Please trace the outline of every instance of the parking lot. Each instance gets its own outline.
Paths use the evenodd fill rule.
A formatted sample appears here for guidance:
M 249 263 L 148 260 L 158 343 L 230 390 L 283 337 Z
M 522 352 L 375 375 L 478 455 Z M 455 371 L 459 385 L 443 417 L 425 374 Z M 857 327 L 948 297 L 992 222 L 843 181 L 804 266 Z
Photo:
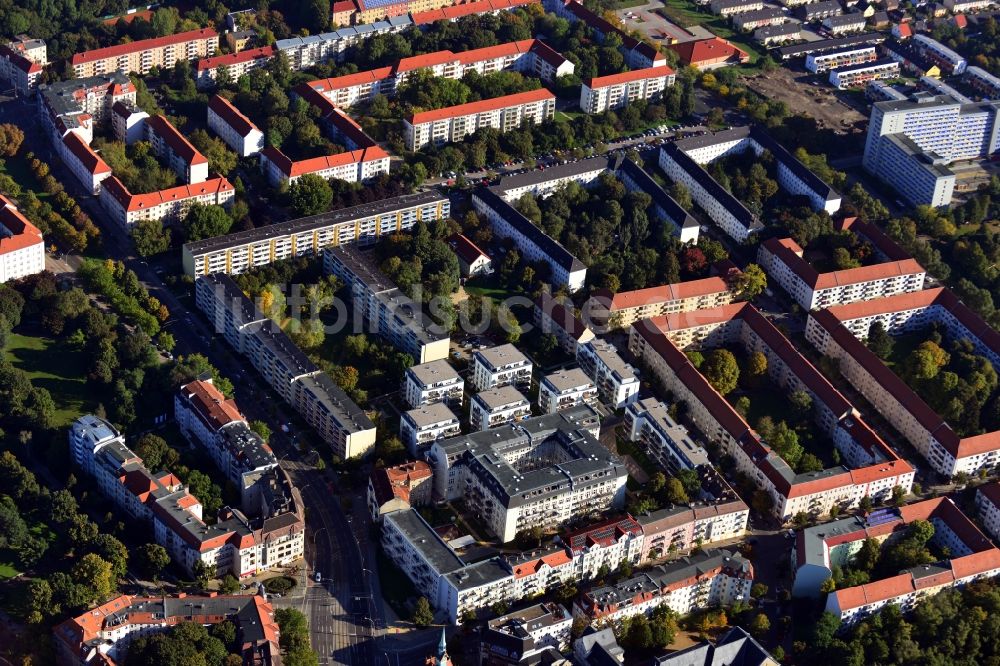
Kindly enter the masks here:
M 659 0 L 653 0 L 639 7 L 617 10 L 616 14 L 628 30 L 636 30 L 643 34 L 651 40 L 668 44 L 686 42 L 696 39 L 711 38 L 712 34 L 706 29 L 698 25 L 694 25 L 684 28 L 669 21 L 654 10 L 663 8 L 663 3 Z

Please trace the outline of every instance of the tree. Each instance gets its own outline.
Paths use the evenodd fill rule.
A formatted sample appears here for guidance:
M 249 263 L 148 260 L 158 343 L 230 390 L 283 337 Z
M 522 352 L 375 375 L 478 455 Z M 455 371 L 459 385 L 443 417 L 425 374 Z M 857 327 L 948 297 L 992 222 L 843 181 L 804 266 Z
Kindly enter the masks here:
M 240 582 L 231 574 L 227 574 L 222 580 L 220 586 L 220 591 L 224 594 L 237 594 L 240 590 Z
M 305 174 L 297 179 L 289 188 L 287 197 L 290 205 L 298 216 L 307 216 L 317 214 L 328 211 L 333 200 L 333 190 L 327 180 L 314 174 Z
M 229 149 L 222 140 L 209 134 L 204 129 L 198 129 L 188 135 L 190 142 L 208 159 L 210 171 L 224 176 L 229 174 L 236 168 L 238 157 L 236 153 Z
M 688 504 L 689 498 L 682 483 L 676 478 L 672 477 L 667 479 L 664 488 L 664 494 L 666 501 L 672 504 Z
M 739 367 L 735 357 L 728 349 L 714 349 L 706 355 L 704 363 L 701 368 L 702 373 L 710 384 L 722 395 L 728 394 L 737 386 L 739 378 Z
M 102 533 L 97 535 L 91 544 L 91 548 L 104 560 L 108 562 L 111 566 L 113 580 L 117 580 L 124 576 L 128 568 L 129 552 L 123 543 L 112 535 Z
M 892 353 L 894 345 L 894 340 L 886 331 L 884 326 L 881 321 L 876 321 L 870 326 L 867 341 L 866 341 L 868 348 L 880 358 L 884 360 L 889 358 Z
M 429 601 L 426 597 L 422 596 L 417 601 L 412 618 L 415 625 L 422 628 L 426 627 L 433 623 L 434 617 Z
M 111 564 L 104 560 L 99 556 L 93 553 L 87 553 L 73 567 L 71 573 L 73 581 L 82 588 L 82 592 L 87 603 L 102 601 L 108 597 L 114 589 L 114 579 Z
M 752 388 L 760 385 L 766 376 L 768 369 L 768 363 L 766 355 L 760 351 L 753 351 L 747 359 L 745 366 L 745 374 L 741 374 L 740 379 L 744 381 L 744 385 Z
M 646 650 L 653 646 L 653 636 L 649 621 L 645 615 L 640 613 L 632 616 L 627 620 L 627 624 L 624 631 L 625 637 L 623 642 L 626 647 L 638 650 Z
M 158 544 L 148 543 L 140 547 L 136 553 L 137 567 L 154 581 L 158 580 L 160 574 L 170 563 L 170 558 L 168 553 L 164 547 Z
M 5 157 L 13 157 L 18 153 L 25 137 L 24 132 L 16 125 L 9 123 L 4 123 L 0 125 L 0 156 Z
M 174 468 L 179 460 L 179 454 L 167 444 L 163 438 L 151 433 L 147 433 L 138 440 L 135 446 L 135 452 L 142 459 L 145 466 L 151 470 L 156 471 Z
M 227 234 L 232 226 L 232 220 L 223 208 L 217 205 L 207 205 L 196 203 L 190 206 L 183 222 L 183 226 L 186 238 L 190 242 Z
M 929 339 L 919 345 L 901 364 L 901 373 L 911 381 L 928 380 L 935 378 L 941 369 L 948 363 L 950 356 L 937 344 Z
M 171 242 L 170 232 L 164 228 L 161 221 L 154 218 L 139 220 L 132 231 L 132 238 L 139 256 L 146 257 L 161 253 L 169 249 Z
M 751 622 L 750 627 L 750 633 L 759 639 L 764 638 L 770 630 L 771 626 L 769 619 L 765 613 L 762 612 L 757 614 Z
M 195 581 L 199 588 L 203 589 L 207 589 L 210 582 L 213 577 L 214 571 L 211 567 L 202 560 L 199 560 L 194 564 L 192 573 L 193 573 Z
M 266 422 L 259 420 L 254 420 L 249 423 L 250 429 L 264 440 L 265 442 L 270 440 L 272 434 L 272 430 Z
M 754 583 L 751 589 L 751 597 L 758 600 L 762 598 L 767 594 L 768 590 L 768 586 L 763 583 Z
M 901 486 L 897 485 L 892 488 L 892 503 L 897 507 L 901 506 L 905 504 L 905 500 L 907 493 Z
M 766 274 L 761 267 L 756 264 L 749 264 L 734 280 L 734 289 L 740 298 L 749 300 L 754 298 L 764 291 L 767 286 L 767 278 Z

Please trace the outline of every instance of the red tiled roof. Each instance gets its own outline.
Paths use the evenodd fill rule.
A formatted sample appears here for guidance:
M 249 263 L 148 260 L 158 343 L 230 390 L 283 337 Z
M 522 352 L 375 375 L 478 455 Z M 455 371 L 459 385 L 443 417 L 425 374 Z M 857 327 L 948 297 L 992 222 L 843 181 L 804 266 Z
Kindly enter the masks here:
M 513 566 L 513 575 L 517 580 L 526 576 L 538 573 L 545 566 L 555 568 L 569 563 L 573 560 L 566 551 L 562 549 L 544 556 Z
M 489 256 L 463 234 L 454 234 L 447 239 L 448 243 L 459 258 L 467 264 L 471 264 L 481 257 L 485 257 L 489 258 Z
M 547 100 L 555 100 L 555 95 L 544 87 L 535 90 L 489 99 L 413 114 L 408 121 L 411 125 L 416 125 L 466 115 L 485 112 Z
M 728 292 L 730 287 L 722 277 L 712 277 L 624 292 L 619 292 L 610 297 L 610 292 L 602 291 L 595 295 L 610 298 L 609 308 L 610 312 L 644 306 Z
M 209 108 L 240 135 L 244 138 L 257 128 L 250 119 L 241 112 L 227 99 L 218 95 L 214 95 L 209 102 Z
M 323 156 L 297 161 L 293 161 L 279 150 L 272 147 L 267 147 L 260 152 L 280 169 L 285 176 L 289 178 L 351 164 L 367 162 L 387 158 L 388 154 L 378 146 L 340 153 L 335 155 Z
M 233 399 L 227 399 L 221 391 L 211 382 L 196 380 L 181 387 L 180 393 L 202 417 L 214 432 L 233 422 L 243 421 L 244 417 Z
M 534 4 L 541 4 L 541 0 L 479 0 L 479 1 L 453 5 L 444 8 L 410 14 L 412 19 L 417 26 L 439 20 L 453 21 L 464 16 L 501 11 Z
M 376 69 L 364 71 L 331 78 L 317 80 L 306 83 L 309 88 L 321 93 L 370 83 L 372 84 L 390 77 L 392 73 L 392 67 L 384 67 Z
M 75 132 L 70 131 L 63 138 L 63 142 L 69 150 L 92 175 L 111 173 L 111 169 L 95 151 Z
M 163 116 L 155 115 L 146 120 L 147 125 L 170 147 L 172 151 L 189 165 L 207 164 L 207 158 L 202 154 Z
M 210 57 L 200 59 L 197 63 L 196 70 L 200 72 L 214 69 L 220 66 L 230 66 L 254 60 L 271 58 L 274 54 L 274 49 L 270 46 L 266 46 L 233 53 Z
M 910 24 L 907 22 L 898 24 L 897 30 L 899 37 L 904 38 L 912 36 L 913 33 Z
M 139 19 L 152 22 L 153 10 L 143 10 L 112 17 L 104 20 L 103 19 L 102 24 L 107 25 L 115 25 L 118 21 L 122 20 L 127 23 L 131 23 Z
M 0 44 L 0 56 L 9 59 L 16 67 L 29 74 L 43 71 L 42 67 L 37 63 L 5 45 Z
M 353 0 L 336 0 L 332 6 L 332 13 L 336 14 L 346 12 L 358 10 L 357 3 Z
M 130 194 L 118 178 L 113 175 L 103 182 L 103 186 L 112 197 L 128 212 L 152 208 L 164 203 L 183 200 L 209 194 L 216 194 L 233 189 L 232 184 L 224 177 L 214 178 L 201 183 L 190 185 L 185 185 L 146 194 Z
M 550 318 L 554 324 L 564 329 L 574 340 L 578 341 L 589 329 L 574 312 L 571 308 L 564 305 L 555 299 L 548 292 L 544 292 L 534 301 L 534 306 Z
M 739 62 L 744 62 L 750 58 L 747 53 L 726 40 L 716 37 L 696 40 L 671 45 L 668 47 L 677 52 L 683 62 L 695 66 L 702 64 L 710 64 L 730 59 L 735 57 Z
M 8 236 L 0 235 L 0 255 L 26 248 L 44 241 L 42 233 L 16 208 L 12 202 L 0 194 L 0 224 L 12 235 Z
M 622 73 L 592 78 L 585 84 L 592 89 L 647 79 L 653 78 L 666 77 L 674 73 L 674 70 L 665 64 L 660 64 L 652 67 L 628 71 Z
M 203 28 L 173 35 L 121 44 L 74 54 L 71 60 L 72 65 L 78 65 L 137 52 L 176 44 L 180 44 L 195 40 L 207 39 L 218 36 L 217 32 L 210 28 Z

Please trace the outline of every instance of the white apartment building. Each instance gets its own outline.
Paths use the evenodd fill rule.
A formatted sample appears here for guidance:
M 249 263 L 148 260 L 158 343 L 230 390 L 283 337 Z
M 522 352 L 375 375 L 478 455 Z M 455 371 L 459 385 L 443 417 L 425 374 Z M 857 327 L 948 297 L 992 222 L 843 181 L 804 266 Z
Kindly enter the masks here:
M 117 140 L 127 145 L 131 145 L 144 139 L 146 129 L 145 124 L 149 118 L 149 114 L 128 102 L 116 102 L 112 108 L 111 120 L 113 132 Z
M 538 406 L 543 413 L 553 413 L 582 404 L 593 405 L 597 403 L 598 397 L 597 388 L 586 374 L 578 368 L 560 370 L 543 377 L 539 383 Z
M 829 73 L 829 83 L 838 89 L 859 88 L 865 87 L 870 81 L 879 80 L 895 79 L 900 77 L 900 63 L 890 57 L 875 61 L 831 69 Z
M 944 206 L 950 203 L 956 181 L 955 173 L 947 167 L 951 162 L 985 158 L 997 151 L 1000 141 L 998 113 L 1000 102 L 981 102 L 977 104 L 963 104 L 945 95 L 932 96 L 925 93 L 913 95 L 907 101 L 888 101 L 875 103 L 872 108 L 863 161 L 864 168 L 893 186 L 904 198 L 916 205 Z
M 580 108 L 587 113 L 594 114 L 623 107 L 638 100 L 647 100 L 659 98 L 668 86 L 673 85 L 675 78 L 674 70 L 664 64 L 659 66 L 589 79 L 581 85 Z
M 812 53 L 806 56 L 805 67 L 808 71 L 818 74 L 837 68 L 868 63 L 878 59 L 875 45 L 862 45 L 842 50 Z
M 356 321 L 363 321 L 371 332 L 385 339 L 402 351 L 412 356 L 418 364 L 447 358 L 449 354 L 450 335 L 423 313 L 421 304 L 411 299 L 386 277 L 362 251 L 353 245 L 330 247 L 324 250 L 323 263 L 325 273 L 336 275 L 349 288 Z
M 513 386 L 507 385 L 482 391 L 473 396 L 470 402 L 470 425 L 473 430 L 483 431 L 517 422 L 531 416 L 530 401 Z
M 459 419 L 444 403 L 438 402 L 417 407 L 402 413 L 400 421 L 400 438 L 412 456 L 419 457 L 422 452 L 429 448 L 434 441 L 459 435 L 461 431 Z
M 209 100 L 207 120 L 209 128 L 240 156 L 245 157 L 257 154 L 264 148 L 264 136 L 260 129 L 242 113 L 226 98 L 216 95 Z
M 688 415 L 708 442 L 714 442 L 733 458 L 738 469 L 770 496 L 774 515 L 785 522 L 801 511 L 817 515 L 828 512 L 833 505 L 845 510 L 854 507 L 866 495 L 877 501 L 888 497 L 896 485 L 906 490 L 912 485 L 914 470 L 865 424 L 850 403 L 815 369 L 775 327 L 749 303 L 739 303 L 708 311 L 671 315 L 636 323 L 630 331 L 629 350 L 648 365 L 650 371 L 675 398 L 687 405 Z M 768 374 L 788 393 L 800 390 L 812 396 L 816 426 L 829 437 L 843 458 L 843 463 L 819 473 L 796 474 L 757 434 L 723 396 L 714 389 L 686 356 L 684 349 L 706 349 L 724 344 L 741 344 L 748 352 L 759 351 L 768 359 Z
M 569 532 L 560 538 L 572 557 L 576 580 L 587 581 L 597 578 L 602 567 L 606 567 L 610 571 L 617 569 L 624 561 L 636 567 L 644 560 L 644 537 L 641 525 L 631 516 L 627 515 L 623 517 L 614 517 Z
M 454 407 L 462 406 L 464 399 L 464 381 L 455 369 L 446 360 L 442 359 L 412 366 L 405 373 L 402 390 L 406 402 L 413 408 L 435 403 L 442 402 Z
M 146 219 L 162 220 L 166 224 L 172 224 L 180 221 L 184 216 L 191 205 L 195 203 L 228 207 L 235 196 L 235 190 L 231 183 L 224 177 L 210 179 L 197 184 L 180 186 L 146 194 L 131 194 L 116 176 L 111 176 L 102 182 L 100 200 L 111 219 L 118 223 L 124 229 L 131 230 L 139 220 Z
M 72 56 L 70 62 L 76 78 L 81 78 L 109 74 L 114 72 L 148 74 L 153 67 L 164 69 L 172 68 L 177 61 L 182 60 L 192 61 L 212 55 L 218 50 L 218 34 L 210 27 L 157 38 L 136 41 L 79 53 Z
M 156 155 L 168 164 L 186 184 L 191 185 L 205 182 L 208 177 L 208 160 L 163 116 L 151 116 L 144 124 L 145 130 L 145 138 L 151 145 Z
M 628 405 L 625 414 L 625 426 L 630 441 L 641 443 L 646 451 L 665 471 L 674 472 L 685 469 L 696 469 L 704 465 L 712 465 L 704 448 L 693 441 L 687 429 L 675 421 L 670 415 L 666 404 L 651 397 Z
M 975 501 L 979 519 L 987 533 L 996 540 L 1000 534 L 1000 483 L 992 482 L 978 487 L 975 497 Z
M 472 201 L 475 212 L 485 218 L 497 235 L 512 239 L 525 260 L 531 262 L 544 262 L 551 268 L 551 284 L 558 286 L 565 286 L 570 294 L 583 288 L 586 278 L 586 266 L 557 241 L 548 235 L 518 211 L 493 189 L 484 187 L 473 190 Z
M 940 66 L 945 74 L 962 75 L 967 67 L 966 59 L 951 49 L 925 34 L 915 34 L 910 42 L 921 54 Z
M 82 185 L 92 194 L 100 194 L 104 181 L 112 176 L 112 170 L 89 145 L 86 139 L 81 135 L 89 136 L 89 132 L 79 131 L 68 131 L 55 147 L 63 162 Z
M 944 6 L 954 14 L 973 12 L 977 12 L 995 6 L 996 4 L 995 0 L 944 0 Z
M 26 35 L 19 35 L 6 44 L 7 47 L 19 55 L 24 57 L 31 61 L 44 66 L 48 64 L 47 51 L 47 46 L 44 40 L 40 39 L 31 38 Z
M 0 45 L 0 77 L 10 82 L 19 95 L 24 96 L 33 95 L 43 71 L 44 66 L 48 64 L 45 54 L 46 49 L 45 44 L 42 40 L 30 40 L 41 44 L 42 55 L 42 61 L 34 60 L 24 52 L 19 51 L 14 48 L 17 44 Z
M 996 77 L 985 70 L 977 66 L 968 66 L 962 78 L 963 81 L 985 97 L 988 98 L 995 98 L 1000 95 L 1000 78 Z
M 767 7 L 758 10 L 736 14 L 731 16 L 731 20 L 735 29 L 742 31 L 748 31 L 763 28 L 779 26 L 785 23 L 788 19 L 787 13 L 776 7 Z
M 216 333 L 222 336 L 239 353 L 244 356 L 263 377 L 305 420 L 333 450 L 342 459 L 363 455 L 375 445 L 375 427 L 364 411 L 353 402 L 342 389 L 308 359 L 275 324 L 264 316 L 226 274 L 212 274 L 198 278 L 195 283 L 195 303 L 212 324 Z
M 488 621 L 487 626 L 480 636 L 480 653 L 481 663 L 493 663 L 494 660 L 516 659 L 519 655 L 521 660 L 529 660 L 549 649 L 560 651 L 566 650 L 570 643 L 573 618 L 570 612 L 559 604 L 551 603 L 540 603 Z
M 526 527 L 556 527 L 578 515 L 622 507 L 627 473 L 623 463 L 604 448 L 596 438 L 599 427 L 598 414 L 587 405 L 553 414 L 527 419 L 516 424 L 435 442 L 426 458 L 434 469 L 435 498 L 453 500 L 461 497 L 468 507 L 482 516 L 489 530 L 505 543 Z M 552 466 L 559 466 L 559 474 L 552 474 Z
M 553 117 L 555 109 L 555 95 L 543 87 L 536 90 L 429 111 L 417 113 L 404 120 L 406 148 L 414 152 L 430 144 L 439 145 L 461 141 L 467 136 L 483 128 L 493 128 L 503 132 L 520 127 L 527 123 L 539 124 Z
M 729 606 L 735 603 L 748 601 L 754 577 L 753 565 L 736 551 L 707 549 L 667 564 L 655 567 L 629 579 L 607 586 L 590 590 L 573 606 L 574 617 L 581 617 L 591 626 L 620 628 L 624 619 L 641 614 L 650 615 L 656 607 L 666 606 L 680 616 L 713 606 Z
M 527 389 L 530 385 L 533 366 L 532 362 L 512 344 L 506 344 L 483 350 L 478 350 L 473 355 L 473 368 L 470 381 L 477 392 L 497 387 L 512 385 Z
M 715 14 L 725 17 L 753 11 L 758 11 L 764 8 L 764 3 L 760 0 L 713 0 L 710 4 L 711 11 Z
M 566 299 L 564 304 L 551 296 L 546 290 L 535 301 L 533 309 L 533 322 L 545 334 L 551 334 L 555 336 L 561 348 L 575 358 L 578 346 L 595 339 L 594 332 L 575 314 L 572 302 Z
M 806 329 L 806 338 L 821 353 L 837 361 L 843 376 L 922 455 L 938 473 L 950 477 L 962 472 L 973 475 L 982 469 L 991 469 L 1000 463 L 1000 444 L 994 432 L 962 438 L 863 343 L 873 322 L 880 321 L 891 336 L 922 329 L 934 323 L 941 325 L 950 339 L 967 340 L 996 367 L 1000 365 L 1000 350 L 996 347 L 994 331 L 948 289 L 936 288 L 816 311 L 810 314 Z
M 592 379 L 597 389 L 600 400 L 614 409 L 621 409 L 638 399 L 640 384 L 637 371 L 623 360 L 614 346 L 604 340 L 594 339 L 577 347 L 576 359 L 581 370 Z
M 630 291 L 612 293 L 597 290 L 585 306 L 586 318 L 598 328 L 616 329 L 625 328 L 637 321 L 673 313 L 714 308 L 731 303 L 736 296 L 730 284 L 731 275 L 706 278 Z
M 805 311 L 922 290 L 926 274 L 924 268 L 874 225 L 848 218 L 842 228 L 848 229 L 870 243 L 879 262 L 857 268 L 818 273 L 811 263 L 803 258 L 804 251 L 793 239 L 769 239 L 760 245 L 756 262 L 764 269 L 772 283 L 781 286 Z
M 195 68 L 196 85 L 199 90 L 211 89 L 215 86 L 221 72 L 225 72 L 229 79 L 234 81 L 254 70 L 262 68 L 270 64 L 276 53 L 275 47 L 266 46 L 232 53 L 203 58 L 198 61 Z
M 357 244 L 363 246 L 374 244 L 382 235 L 409 231 L 419 219 L 429 223 L 450 216 L 450 199 L 433 190 L 392 198 L 258 228 L 185 244 L 182 249 L 182 261 L 185 273 L 193 277 L 215 273 L 238 274 L 252 267 L 301 256 L 312 256 L 333 245 Z
M 43 235 L 14 205 L 9 199 L 0 194 L 0 284 L 45 271 L 45 245 Z

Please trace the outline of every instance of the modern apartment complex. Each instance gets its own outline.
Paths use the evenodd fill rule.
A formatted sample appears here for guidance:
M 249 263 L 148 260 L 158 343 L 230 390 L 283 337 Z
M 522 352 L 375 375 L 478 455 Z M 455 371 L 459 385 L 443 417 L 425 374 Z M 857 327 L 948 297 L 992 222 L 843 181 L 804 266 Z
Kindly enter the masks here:
M 0 194 L 0 283 L 14 280 L 45 271 L 45 247 L 43 235 L 14 205 L 9 199 Z
M 238 353 L 246 357 L 272 388 L 276 390 L 332 448 L 334 453 L 343 459 L 363 455 L 375 444 L 375 427 L 364 411 L 349 398 L 346 393 L 304 355 L 275 323 L 266 318 L 226 274 L 212 274 L 197 278 L 195 285 L 196 306 L 204 313 L 214 327 Z
M 170 471 L 151 472 L 144 466 L 141 459 L 125 446 L 123 437 L 107 422 L 93 415 L 78 418 L 70 428 L 69 439 L 72 458 L 79 468 L 94 479 L 101 493 L 129 518 L 145 523 L 152 528 L 156 542 L 167 550 L 172 560 L 191 574 L 197 562 L 203 562 L 217 577 L 230 573 L 240 579 L 287 564 L 303 557 L 305 527 L 300 506 L 288 483 L 289 501 L 285 510 L 276 515 L 265 514 L 252 519 L 235 510 L 224 508 L 213 525 L 206 524 L 202 517 L 202 505 Z
M 480 392 L 473 396 L 470 402 L 469 424 L 473 431 L 483 431 L 517 422 L 531 416 L 530 401 L 512 385 L 506 385 L 501 387 L 491 388 Z
M 168 631 L 185 621 L 211 626 L 227 621 L 235 625 L 239 640 L 236 646 L 245 663 L 264 664 L 280 663 L 279 626 L 275 619 L 273 607 L 260 595 L 218 595 L 214 593 L 206 596 L 182 594 L 175 596 L 144 597 L 121 595 L 57 626 L 53 629 L 57 661 L 62 666 L 84 666 L 97 663 L 125 663 L 129 647 L 134 639 Z
M 462 406 L 464 398 L 464 381 L 457 371 L 444 359 L 410 366 L 405 373 L 402 390 L 403 396 L 411 408 L 442 402 L 454 407 Z
M 192 61 L 214 55 L 218 48 L 218 34 L 212 28 L 204 28 L 162 37 L 136 41 L 74 54 L 70 61 L 75 77 L 80 78 L 110 74 L 114 72 L 148 74 L 153 67 L 164 69 L 172 68 L 177 61 L 182 60 Z
M 900 77 L 900 64 L 891 58 L 884 58 L 871 62 L 841 67 L 830 70 L 829 77 L 830 84 L 837 88 L 842 90 L 850 88 L 862 88 L 872 81 L 876 80 L 895 79 Z
M 788 194 L 807 196 L 813 209 L 833 214 L 840 209 L 841 195 L 820 179 L 761 128 L 755 126 L 735 128 L 665 144 L 660 150 L 659 165 L 671 179 L 686 186 L 691 193 L 694 200 L 723 231 L 737 242 L 743 242 L 762 228 L 760 220 L 729 192 L 713 179 L 702 166 L 722 156 L 751 150 L 758 156 L 766 150 L 773 155 L 777 163 L 777 182 Z
M 522 663 L 530 663 L 534 659 L 541 659 L 543 654 L 554 660 L 562 659 L 560 651 L 568 649 L 573 618 L 567 609 L 557 603 L 539 603 L 503 616 L 490 620 L 480 636 L 480 663 L 484 666 L 516 666 Z
M 561 370 L 545 376 L 539 381 L 538 405 L 542 412 L 550 414 L 583 404 L 594 405 L 598 402 L 597 390 L 591 379 L 579 368 Z
M 623 463 L 600 444 L 596 437 L 599 426 L 598 414 L 587 405 L 553 414 L 527 419 L 517 424 L 465 435 L 433 443 L 427 457 L 434 470 L 435 498 L 453 500 L 461 497 L 471 510 L 481 515 L 489 530 L 503 542 L 510 542 L 520 530 L 535 526 L 546 528 L 560 526 L 572 517 L 623 506 L 627 472 Z M 557 465 L 559 474 L 550 473 Z
M 917 34 L 909 41 L 920 54 L 927 58 L 940 67 L 944 74 L 962 75 L 967 67 L 967 61 L 956 52 L 925 34 Z
M 648 454 L 660 467 L 669 472 L 674 472 L 686 469 L 697 469 L 706 465 L 711 466 L 707 451 L 701 446 L 693 441 L 686 427 L 677 423 L 670 414 L 667 405 L 651 397 L 628 405 L 625 412 L 625 427 L 630 441 L 641 443 Z
M 209 100 L 207 115 L 208 127 L 241 157 L 247 157 L 259 153 L 264 147 L 264 134 L 255 124 L 235 107 L 230 101 L 223 97 L 216 95 Z
M 875 45 L 861 45 L 856 47 L 819 53 L 812 53 L 806 56 L 805 67 L 808 71 L 818 74 L 842 67 L 864 64 L 876 61 L 878 57 Z
M 477 390 L 481 391 L 493 388 L 512 385 L 526 389 L 530 387 L 533 364 L 529 359 L 512 344 L 506 344 L 483 350 L 476 351 L 473 355 L 473 368 L 470 381 Z
M 441 402 L 437 402 L 417 407 L 402 413 L 400 419 L 400 437 L 404 445 L 413 457 L 419 458 L 430 446 L 434 441 L 459 435 L 461 431 L 460 423 L 458 418 L 447 405 Z
M 855 234 L 868 243 L 873 251 L 875 261 L 865 266 L 821 273 L 805 258 L 803 249 L 791 238 L 772 238 L 760 244 L 756 260 L 773 282 L 780 286 L 805 310 L 810 310 L 923 290 L 926 273 L 923 267 L 875 225 L 852 218 L 847 218 L 838 224 L 838 229 Z
M 437 145 L 461 141 L 467 136 L 483 128 L 493 128 L 503 132 L 520 127 L 526 123 L 539 124 L 553 117 L 555 109 L 555 95 L 544 87 L 535 90 L 428 111 L 419 112 L 404 120 L 405 141 L 408 150 L 418 150 L 430 144 Z
M 658 66 L 594 78 L 585 81 L 581 87 L 580 108 L 587 113 L 596 114 L 607 110 L 620 108 L 639 100 L 657 99 L 669 86 L 673 85 L 675 78 L 674 70 L 664 64 Z
M 806 328 L 806 338 L 821 353 L 838 362 L 841 374 L 918 451 L 925 457 L 936 472 L 949 477 L 961 472 L 973 474 L 982 469 L 990 469 L 1000 463 L 1000 433 L 993 432 L 962 438 L 861 341 L 867 337 L 872 324 L 878 321 L 891 336 L 923 329 L 932 324 L 939 324 L 951 339 L 968 340 L 979 354 L 987 358 L 995 368 L 1000 367 L 1000 344 L 995 331 L 951 292 L 943 287 L 829 308 L 811 313 Z
M 843 509 L 855 507 L 866 494 L 874 500 L 887 498 L 895 486 L 909 490 L 915 470 L 893 452 L 860 417 L 852 405 L 802 356 L 777 328 L 749 303 L 739 303 L 693 313 L 683 313 L 637 322 L 630 331 L 629 348 L 636 357 L 641 358 L 674 398 L 687 404 L 689 414 L 707 440 L 718 445 L 735 460 L 737 468 L 771 497 L 774 515 L 785 522 L 801 511 L 815 515 L 828 512 L 833 505 Z M 726 344 L 738 344 L 750 351 L 760 351 L 767 357 L 769 377 L 787 392 L 803 391 L 812 397 L 814 417 L 819 431 L 827 436 L 840 453 L 844 463 L 819 472 L 796 473 L 760 437 L 726 399 L 713 388 L 681 350 L 717 347 Z
M 450 213 L 450 200 L 435 191 L 429 191 L 393 198 L 225 235 L 185 244 L 182 249 L 182 260 L 185 273 L 193 277 L 215 273 L 238 274 L 250 268 L 294 257 L 316 255 L 325 247 L 349 244 L 369 245 L 375 243 L 380 236 L 409 230 L 420 220 L 431 222 L 448 217 Z
M 352 245 L 337 245 L 324 250 L 323 260 L 324 272 L 338 276 L 350 290 L 355 322 L 364 322 L 366 330 L 385 339 L 398 349 L 412 356 L 416 363 L 425 363 L 448 358 L 450 339 L 449 334 L 423 313 L 421 303 L 413 300 L 388 279 L 360 249 Z
M 33 94 L 43 72 L 43 68 L 48 64 L 46 43 L 39 39 L 30 39 L 23 35 L 13 40 L 0 46 L 0 77 L 10 82 L 19 95 L 28 96 Z
M 915 205 L 943 206 L 950 203 L 956 182 L 955 173 L 947 167 L 951 162 L 986 158 L 996 152 L 1000 141 L 1000 101 L 963 104 L 945 95 L 934 96 L 918 92 L 905 101 L 883 101 L 873 105 L 863 159 L 864 168 L 893 186 L 902 196 Z
M 604 340 L 594 339 L 577 347 L 576 359 L 581 370 L 592 379 L 597 389 L 600 400 L 614 409 L 621 409 L 637 399 L 640 387 L 638 372 L 622 359 L 614 345 Z

